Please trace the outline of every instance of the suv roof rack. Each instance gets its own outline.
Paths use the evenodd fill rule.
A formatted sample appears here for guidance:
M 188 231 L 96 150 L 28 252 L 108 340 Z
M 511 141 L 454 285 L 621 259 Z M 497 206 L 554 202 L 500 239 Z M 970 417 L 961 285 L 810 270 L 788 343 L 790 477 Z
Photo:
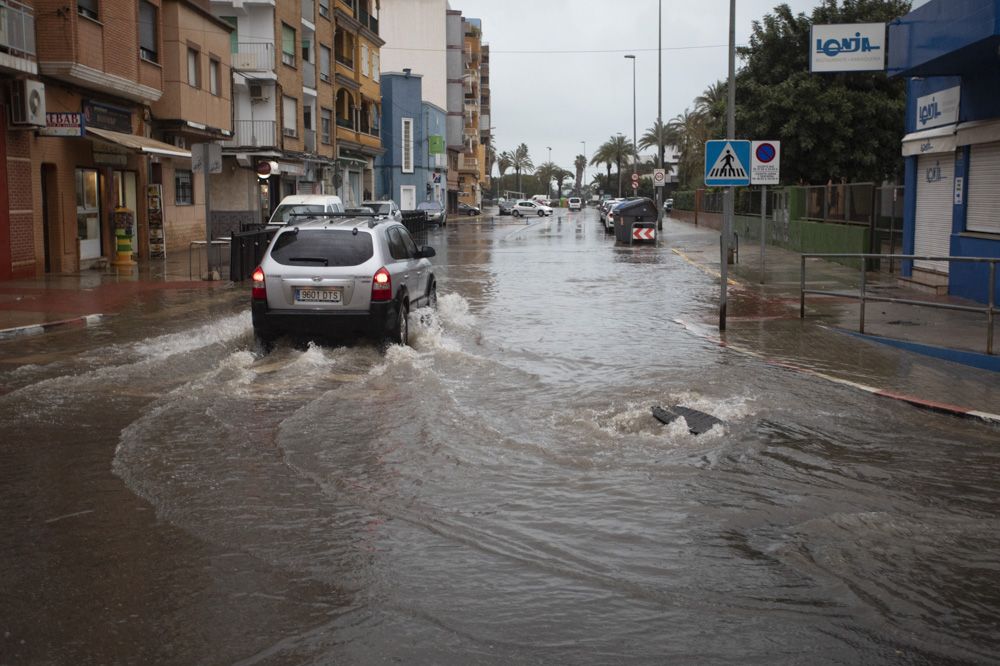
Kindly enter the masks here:
M 348 209 L 344 212 L 318 212 L 296 213 L 290 213 L 288 217 L 320 217 L 345 218 L 371 218 L 368 223 L 369 228 L 373 228 L 378 224 L 382 222 L 390 221 L 388 216 L 372 212 L 367 209 Z

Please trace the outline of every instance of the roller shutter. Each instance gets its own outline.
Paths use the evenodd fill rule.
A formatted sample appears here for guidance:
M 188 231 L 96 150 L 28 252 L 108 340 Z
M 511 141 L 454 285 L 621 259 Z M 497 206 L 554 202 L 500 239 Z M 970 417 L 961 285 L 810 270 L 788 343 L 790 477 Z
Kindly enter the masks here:
M 950 240 L 952 229 L 954 173 L 954 153 L 939 154 L 922 156 L 918 159 L 917 182 L 917 196 L 914 243 L 914 251 L 915 255 L 940 256 L 950 256 Z M 918 261 L 913 262 L 916 268 L 949 274 L 949 261 Z
M 990 233 L 1000 233 L 1000 143 L 975 145 L 971 147 L 970 164 L 967 192 L 968 200 L 966 230 Z

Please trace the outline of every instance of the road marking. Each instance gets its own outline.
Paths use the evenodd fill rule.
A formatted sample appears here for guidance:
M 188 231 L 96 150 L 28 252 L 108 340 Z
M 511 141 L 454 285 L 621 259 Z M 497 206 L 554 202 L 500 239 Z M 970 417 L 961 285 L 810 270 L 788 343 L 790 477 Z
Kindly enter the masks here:
M 719 279 L 721 279 L 721 273 L 695 261 L 683 252 L 672 247 L 672 252 L 679 256 L 685 261 L 696 268 L 707 274 Z M 727 278 L 727 283 L 731 286 L 739 286 L 739 282 L 731 278 Z

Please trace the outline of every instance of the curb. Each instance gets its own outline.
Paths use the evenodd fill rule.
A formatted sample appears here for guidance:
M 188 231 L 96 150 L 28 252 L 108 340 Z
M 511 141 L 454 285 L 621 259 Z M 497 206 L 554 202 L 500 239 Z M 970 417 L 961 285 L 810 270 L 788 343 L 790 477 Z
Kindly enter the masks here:
M 104 316 L 103 314 L 90 314 L 68 319 L 6 329 L 0 329 L 0 340 L 10 339 L 18 337 L 36 335 L 66 328 L 87 327 L 98 324 Z
M 906 403 L 921 409 L 963 418 L 974 419 L 993 425 L 1000 425 L 1000 415 L 966 408 L 961 406 L 937 402 L 873 387 L 856 382 L 836 377 L 788 362 L 767 357 L 757 352 L 730 344 L 718 338 L 705 334 L 681 319 L 672 320 L 694 336 L 708 341 L 722 348 L 763 360 L 767 364 L 823 379 L 832 383 L 862 391 L 869 394 Z

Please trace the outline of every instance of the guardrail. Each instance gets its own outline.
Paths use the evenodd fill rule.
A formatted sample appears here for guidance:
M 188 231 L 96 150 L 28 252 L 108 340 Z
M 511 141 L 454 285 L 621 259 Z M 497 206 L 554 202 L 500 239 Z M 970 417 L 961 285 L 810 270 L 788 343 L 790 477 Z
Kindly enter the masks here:
M 865 334 L 865 311 L 867 302 L 880 302 L 919 306 L 941 309 L 985 314 L 987 331 L 986 353 L 993 356 L 994 320 L 1000 312 L 996 305 L 996 283 L 998 258 L 970 257 L 947 257 L 912 255 L 897 255 L 842 253 L 827 253 L 823 254 L 802 254 L 800 273 L 800 319 L 805 318 L 805 298 L 806 294 L 860 299 L 859 333 Z M 867 294 L 867 264 L 869 259 L 940 261 L 988 264 L 988 303 L 982 307 L 909 299 L 899 299 Z M 806 260 L 810 258 L 828 259 L 847 258 L 860 259 L 860 287 L 858 293 L 806 289 Z
M 0 51 L 4 51 L 18 57 L 35 56 L 35 19 L 32 7 L 13 0 L 0 0 Z

